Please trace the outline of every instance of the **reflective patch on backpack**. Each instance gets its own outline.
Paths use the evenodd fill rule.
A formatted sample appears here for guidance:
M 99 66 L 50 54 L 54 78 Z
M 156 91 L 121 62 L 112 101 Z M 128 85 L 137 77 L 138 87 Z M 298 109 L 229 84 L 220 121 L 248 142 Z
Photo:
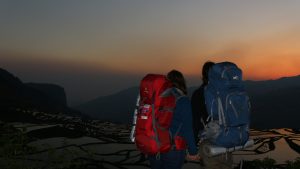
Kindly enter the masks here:
M 148 116 L 141 116 L 141 119 L 146 120 L 148 119 Z

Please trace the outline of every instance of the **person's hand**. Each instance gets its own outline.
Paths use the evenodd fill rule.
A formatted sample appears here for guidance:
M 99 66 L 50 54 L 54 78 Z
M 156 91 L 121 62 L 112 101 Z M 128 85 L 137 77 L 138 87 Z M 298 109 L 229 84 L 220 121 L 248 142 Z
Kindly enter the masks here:
M 198 154 L 194 155 L 187 154 L 186 159 L 189 161 L 199 161 L 200 160 L 200 156 Z

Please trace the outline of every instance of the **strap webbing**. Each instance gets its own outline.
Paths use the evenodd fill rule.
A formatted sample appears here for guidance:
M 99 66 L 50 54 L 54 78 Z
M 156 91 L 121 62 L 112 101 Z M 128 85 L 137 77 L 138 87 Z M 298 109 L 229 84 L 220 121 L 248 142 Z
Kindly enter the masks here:
M 159 147 L 160 147 L 160 143 L 158 137 L 158 133 L 156 127 L 155 113 L 154 104 L 152 104 L 152 122 L 153 128 L 155 135 L 155 140 L 158 146 Z

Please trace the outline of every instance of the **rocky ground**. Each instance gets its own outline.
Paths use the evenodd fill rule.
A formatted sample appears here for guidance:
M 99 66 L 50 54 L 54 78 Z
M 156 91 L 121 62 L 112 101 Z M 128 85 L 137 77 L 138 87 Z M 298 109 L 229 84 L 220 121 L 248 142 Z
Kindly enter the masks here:
M 0 124 L 1 128 L 0 151 L 0 169 L 15 169 L 19 168 L 30 169 L 40 168 L 49 169 L 61 169 L 80 168 L 91 169 L 95 168 L 114 169 L 137 169 L 150 168 L 146 159 L 136 148 L 134 144 L 129 141 L 130 126 L 99 121 L 83 120 L 77 117 L 73 117 L 61 115 L 46 114 L 39 112 L 25 112 L 33 115 L 40 123 L 11 122 L 9 123 L 1 121 Z M 249 160 L 271 158 L 276 160 L 278 169 L 285 165 L 287 160 L 293 160 L 300 156 L 300 134 L 299 130 L 285 129 L 275 129 L 273 130 L 259 131 L 251 130 L 251 136 L 255 141 L 255 145 L 245 150 L 234 152 L 234 161 L 237 166 L 241 160 L 245 161 Z M 198 166 L 200 162 L 185 162 L 184 169 L 194 168 Z

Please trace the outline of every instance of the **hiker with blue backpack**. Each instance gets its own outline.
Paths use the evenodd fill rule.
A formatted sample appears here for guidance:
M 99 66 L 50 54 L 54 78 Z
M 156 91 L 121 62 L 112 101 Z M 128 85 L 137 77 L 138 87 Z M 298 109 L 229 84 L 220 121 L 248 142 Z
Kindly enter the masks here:
M 212 62 L 207 62 L 203 65 L 202 72 L 202 76 L 203 84 L 193 93 L 191 101 L 193 116 L 193 126 L 194 134 L 198 136 L 197 140 L 199 147 L 199 154 L 202 158 L 205 169 L 228 169 L 232 168 L 233 162 L 232 154 L 231 152 L 237 149 L 241 149 L 251 144 L 248 140 L 249 138 L 249 123 L 250 109 L 249 98 L 245 89 L 242 77 L 242 72 L 240 68 L 238 68 L 236 64 L 229 62 L 214 63 Z

